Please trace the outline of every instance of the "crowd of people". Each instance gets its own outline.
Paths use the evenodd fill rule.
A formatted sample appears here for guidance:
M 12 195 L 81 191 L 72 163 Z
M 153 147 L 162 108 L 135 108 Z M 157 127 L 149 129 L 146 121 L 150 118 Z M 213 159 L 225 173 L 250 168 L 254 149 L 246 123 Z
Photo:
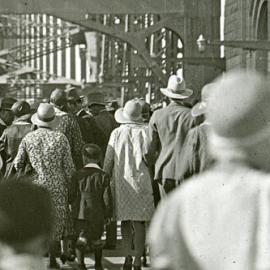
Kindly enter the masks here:
M 86 270 L 85 257 L 90 251 L 94 253 L 96 270 L 102 270 L 102 252 L 104 248 L 116 248 L 116 223 L 121 222 L 122 245 L 125 258 L 123 270 L 141 270 L 148 245 L 152 269 L 165 270 L 255 269 L 259 270 L 270 269 L 270 203 L 269 149 L 270 85 L 268 79 L 256 73 L 244 71 L 233 71 L 202 87 L 201 101 L 190 107 L 193 91 L 187 88 L 183 77 L 171 74 L 167 87 L 159 89 L 170 102 L 167 106 L 152 112 L 150 105 L 141 99 L 128 100 L 122 108 L 118 108 L 117 103 L 106 104 L 102 92 L 93 91 L 87 97 L 87 105 L 83 104 L 84 97 L 79 95 L 78 89 L 71 87 L 52 91 L 49 102 L 40 103 L 36 110 L 32 110 L 28 102 L 5 97 L 0 100 L 0 136 L 1 173 L 0 194 L 0 269 L 43 269 L 41 259 L 47 251 L 49 256 L 49 269 L 59 269 L 58 254 L 63 262 L 76 260 L 77 269 Z M 100 240 L 106 230 L 106 243 Z

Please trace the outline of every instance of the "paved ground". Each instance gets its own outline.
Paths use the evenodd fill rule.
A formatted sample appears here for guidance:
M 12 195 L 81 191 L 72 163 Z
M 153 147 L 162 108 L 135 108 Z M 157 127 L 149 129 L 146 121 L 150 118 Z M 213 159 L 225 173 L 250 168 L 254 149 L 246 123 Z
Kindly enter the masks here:
M 117 240 L 118 238 L 117 244 L 117 248 L 114 250 L 104 250 L 103 253 L 103 265 L 105 270 L 118 270 L 122 269 L 122 266 L 124 262 L 124 253 L 122 249 L 121 242 L 120 224 L 118 224 L 117 233 Z M 94 269 L 94 258 L 92 254 L 89 254 L 86 258 L 85 262 L 86 262 L 87 269 Z M 75 266 L 69 265 L 62 265 L 61 263 L 61 269 L 66 270 L 76 269 Z M 149 257 L 147 257 L 148 267 L 142 267 L 142 269 L 147 270 L 145 269 L 150 269 L 149 262 Z M 48 263 L 48 258 L 45 258 L 44 261 L 45 265 L 49 264 Z M 105 234 L 102 239 L 104 240 L 105 236 Z M 60 261 L 58 258 L 58 262 L 60 263 Z
M 123 252 L 119 246 L 116 250 L 104 250 L 103 263 L 104 269 L 113 270 L 118 270 L 122 269 L 122 266 L 124 262 Z M 94 269 L 94 262 L 93 257 L 92 255 L 88 255 L 91 256 L 86 258 L 86 263 L 87 269 Z M 72 270 L 70 269 L 75 269 L 77 268 L 70 266 L 72 265 L 62 265 L 61 263 L 61 269 Z M 44 262 L 47 266 L 48 261 L 47 257 L 46 259 L 45 257 Z M 141 269 L 150 269 L 150 267 L 148 264 L 148 267 L 144 267 Z M 149 258 L 147 258 L 148 262 L 149 263 Z M 58 261 L 59 262 L 60 262 L 59 258 Z

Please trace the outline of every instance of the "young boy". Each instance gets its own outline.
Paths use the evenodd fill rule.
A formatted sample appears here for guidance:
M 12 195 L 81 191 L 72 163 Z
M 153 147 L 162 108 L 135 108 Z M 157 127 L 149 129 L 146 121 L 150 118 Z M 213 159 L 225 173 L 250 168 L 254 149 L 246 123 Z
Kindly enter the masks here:
M 76 244 L 76 254 L 80 270 L 85 270 L 86 268 L 84 261 L 84 256 L 87 245 L 94 251 L 95 259 L 95 270 L 102 270 L 102 246 L 101 238 L 104 229 L 105 219 L 111 218 L 112 210 L 112 202 L 109 179 L 103 170 L 99 167 L 98 163 L 101 161 L 102 155 L 101 149 L 96 144 L 85 144 L 83 151 L 84 162 L 85 166 L 76 173 L 73 178 L 73 183 L 77 183 L 78 191 L 73 207 L 73 216 L 76 215 L 75 226 L 79 237 Z

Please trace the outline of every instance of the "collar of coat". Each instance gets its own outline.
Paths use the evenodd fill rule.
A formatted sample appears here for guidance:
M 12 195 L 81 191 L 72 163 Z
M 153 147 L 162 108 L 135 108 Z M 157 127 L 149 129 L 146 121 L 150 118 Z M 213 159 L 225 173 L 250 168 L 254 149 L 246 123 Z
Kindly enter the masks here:
M 55 114 L 56 116 L 60 116 L 67 115 L 67 113 L 59 109 L 58 107 L 54 106 Z
M 21 124 L 31 124 L 29 121 L 29 120 L 31 116 L 30 114 L 26 114 L 26 115 L 21 116 L 14 120 L 13 123 L 14 124 L 20 125 Z
M 5 122 L 0 118 L 0 125 L 7 126 Z
M 98 164 L 94 163 L 89 163 L 87 164 L 83 167 L 88 168 L 96 168 L 97 169 L 102 170 Z

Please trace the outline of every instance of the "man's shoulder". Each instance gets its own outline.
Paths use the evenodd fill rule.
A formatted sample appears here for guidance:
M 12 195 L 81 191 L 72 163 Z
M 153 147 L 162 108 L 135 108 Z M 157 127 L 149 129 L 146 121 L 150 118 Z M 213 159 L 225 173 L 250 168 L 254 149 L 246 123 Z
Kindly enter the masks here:
M 173 104 L 169 104 L 168 106 L 161 109 L 157 110 L 154 112 L 152 117 L 154 116 L 158 118 L 161 116 L 167 115 L 171 115 L 174 112 L 184 113 L 189 114 L 191 110 L 190 108 L 185 106 L 174 103 Z
M 190 203 L 201 200 L 203 202 L 210 202 L 211 200 L 215 201 L 222 196 L 226 197 L 230 192 L 232 200 L 242 196 L 243 197 L 248 197 L 257 194 L 262 191 L 266 192 L 270 195 L 270 174 L 246 167 L 235 168 L 233 172 L 222 170 L 217 166 L 211 169 L 210 169 L 199 175 L 194 176 L 187 180 L 169 196 L 170 204 L 174 205 L 178 205 L 186 202 Z

